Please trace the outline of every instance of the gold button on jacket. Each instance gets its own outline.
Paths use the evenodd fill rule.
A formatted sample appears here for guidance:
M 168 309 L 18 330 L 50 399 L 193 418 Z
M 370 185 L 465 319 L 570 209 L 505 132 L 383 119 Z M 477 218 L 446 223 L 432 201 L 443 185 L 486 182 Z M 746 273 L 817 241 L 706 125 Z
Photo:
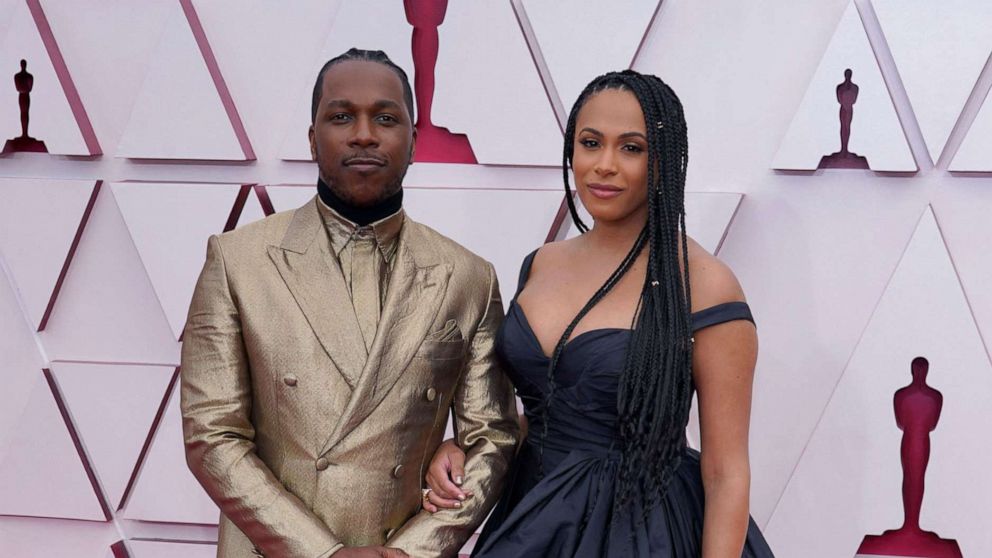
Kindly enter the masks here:
M 494 337 L 504 315 L 493 266 L 437 233 L 407 218 L 402 226 L 373 343 L 367 350 L 345 281 L 334 261 L 315 198 L 298 210 L 280 213 L 209 240 L 206 261 L 193 296 L 182 348 L 181 399 L 187 459 L 190 469 L 221 510 L 218 557 L 241 557 L 256 549 L 266 556 L 285 558 L 323 558 L 345 546 L 383 544 L 400 548 L 415 557 L 454 556 L 496 502 L 518 437 L 513 391 L 493 352 Z M 467 452 L 465 487 L 476 495 L 461 508 L 432 515 L 421 509 L 422 474 L 441 441 L 448 414 L 454 411 L 457 441 Z M 425 385 L 435 388 L 435 400 L 425 404 Z

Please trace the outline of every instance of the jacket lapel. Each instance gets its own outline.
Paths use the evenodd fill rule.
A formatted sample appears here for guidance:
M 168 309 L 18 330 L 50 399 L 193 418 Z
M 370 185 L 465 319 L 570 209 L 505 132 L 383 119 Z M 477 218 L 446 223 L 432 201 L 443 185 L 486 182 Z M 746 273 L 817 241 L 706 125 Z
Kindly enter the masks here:
M 269 245 L 268 253 L 322 346 L 353 391 L 359 383 L 359 378 L 366 363 L 365 347 L 347 288 L 339 267 L 327 265 L 330 260 L 330 246 L 314 199 L 297 210 L 279 246 Z
M 357 387 L 334 431 L 323 447 L 321 453 L 329 451 L 368 416 L 382 401 L 404 372 L 423 341 L 441 306 L 451 273 L 451 265 L 440 261 L 424 235 L 420 234 L 419 224 L 407 219 L 402 230 L 383 310 L 376 336 Z

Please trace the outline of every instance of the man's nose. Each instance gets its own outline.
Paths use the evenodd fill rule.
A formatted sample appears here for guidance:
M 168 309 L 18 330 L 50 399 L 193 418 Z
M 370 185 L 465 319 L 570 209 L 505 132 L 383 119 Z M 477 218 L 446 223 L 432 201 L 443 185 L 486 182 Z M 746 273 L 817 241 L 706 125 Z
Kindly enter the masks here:
M 354 146 L 359 147 L 368 147 L 377 146 L 379 142 L 374 130 L 373 126 L 370 120 L 366 118 L 357 118 L 353 129 L 353 133 L 350 139 L 349 143 Z

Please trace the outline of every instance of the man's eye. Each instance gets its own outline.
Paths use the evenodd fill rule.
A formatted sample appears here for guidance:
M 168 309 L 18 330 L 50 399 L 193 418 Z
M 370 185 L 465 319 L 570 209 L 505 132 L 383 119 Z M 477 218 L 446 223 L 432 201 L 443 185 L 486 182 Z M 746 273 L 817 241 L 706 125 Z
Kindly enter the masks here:
M 398 120 L 395 116 L 387 114 L 383 114 L 378 116 L 377 119 L 378 120 L 382 122 L 387 122 L 394 123 L 398 122 Z
M 345 120 L 350 119 L 350 115 L 343 113 L 335 113 L 335 114 L 330 115 L 329 120 L 336 121 L 341 121 Z

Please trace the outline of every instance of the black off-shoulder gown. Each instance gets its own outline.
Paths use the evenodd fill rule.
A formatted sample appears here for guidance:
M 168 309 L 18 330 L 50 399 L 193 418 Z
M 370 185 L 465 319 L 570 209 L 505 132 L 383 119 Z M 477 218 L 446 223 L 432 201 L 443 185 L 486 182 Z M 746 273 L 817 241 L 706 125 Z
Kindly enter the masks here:
M 611 529 L 614 487 L 618 480 L 617 389 L 631 330 L 614 328 L 590 330 L 570 340 L 562 353 L 556 373 L 557 391 L 548 415 L 548 433 L 544 450 L 544 477 L 539 479 L 538 444 L 543 425 L 538 408 L 547 393 L 546 373 L 549 362 L 515 297 L 497 337 L 497 349 L 523 402 L 531 434 L 526 438 L 510 473 L 504 494 L 488 521 L 471 555 L 475 558 L 574 557 L 588 558 L 605 557 L 695 558 L 700 556 L 704 506 L 704 495 L 698 452 L 687 447 L 662 502 L 649 512 L 647 523 L 636 501 Z M 731 302 L 697 312 L 692 315 L 694 330 L 737 319 L 753 320 L 746 302 Z M 754 522 L 750 520 L 743 558 L 774 558 L 772 553 Z M 527 280 L 535 252 L 526 258 L 521 269 L 518 294 Z

